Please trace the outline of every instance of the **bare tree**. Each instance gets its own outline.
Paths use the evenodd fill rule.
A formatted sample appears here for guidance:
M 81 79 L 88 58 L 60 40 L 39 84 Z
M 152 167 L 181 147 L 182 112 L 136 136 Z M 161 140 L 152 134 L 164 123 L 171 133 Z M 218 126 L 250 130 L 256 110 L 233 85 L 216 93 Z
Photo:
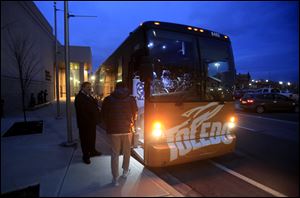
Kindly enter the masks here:
M 35 76 L 39 73 L 41 69 L 39 69 L 38 65 L 40 61 L 35 52 L 34 53 L 34 48 L 35 46 L 32 40 L 29 39 L 29 35 L 13 35 L 11 30 L 8 26 L 7 30 L 10 42 L 8 42 L 9 50 L 10 48 L 11 56 L 15 59 L 16 63 L 16 66 L 19 74 L 19 78 L 22 98 L 22 109 L 24 118 L 24 122 L 27 122 L 26 115 L 26 111 L 25 98 L 28 94 L 27 92 Z

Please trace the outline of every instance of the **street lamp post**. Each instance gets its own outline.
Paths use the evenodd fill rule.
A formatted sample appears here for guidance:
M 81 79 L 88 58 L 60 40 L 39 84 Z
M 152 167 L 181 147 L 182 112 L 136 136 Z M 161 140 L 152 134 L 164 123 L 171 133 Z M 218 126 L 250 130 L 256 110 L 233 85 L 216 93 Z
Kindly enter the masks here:
M 58 48 L 57 45 L 57 15 L 56 16 L 57 10 L 56 5 L 56 1 L 54 1 L 54 26 L 55 42 L 55 62 L 56 78 L 56 100 L 57 112 L 56 119 L 61 119 L 60 112 L 59 89 L 59 67 L 57 61 Z
M 65 57 L 66 77 L 66 110 L 67 130 L 67 142 L 63 143 L 62 142 L 62 146 L 76 146 L 77 142 L 74 142 L 72 132 L 71 111 L 70 102 L 71 104 L 70 97 L 70 69 L 69 50 L 69 18 L 72 17 L 97 17 L 95 16 L 90 16 L 74 15 L 70 15 L 68 9 L 68 1 L 64 1 L 64 33 Z
M 69 51 L 69 26 L 68 5 L 68 1 L 64 1 L 64 39 L 65 51 L 65 55 L 66 81 L 66 110 L 67 130 L 67 142 L 61 144 L 64 146 L 75 146 L 77 143 L 73 141 L 72 129 L 72 125 L 71 118 L 72 117 L 71 113 L 71 109 L 70 102 L 71 104 L 70 97 L 70 70 Z

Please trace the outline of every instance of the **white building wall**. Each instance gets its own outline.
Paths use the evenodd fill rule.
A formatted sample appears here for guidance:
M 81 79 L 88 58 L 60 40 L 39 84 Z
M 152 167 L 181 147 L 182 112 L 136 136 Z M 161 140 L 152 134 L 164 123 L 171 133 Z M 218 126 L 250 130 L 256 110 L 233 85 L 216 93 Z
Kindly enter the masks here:
M 26 42 L 27 49 L 24 51 L 27 55 L 26 61 L 33 63 L 36 67 L 30 76 L 33 77 L 32 83 L 28 89 L 26 98 L 27 99 L 25 104 L 29 104 L 30 93 L 34 93 L 36 97 L 39 91 L 47 89 L 48 93 L 47 99 L 51 101 L 54 99 L 54 83 L 55 79 L 54 66 L 54 38 L 52 34 L 52 28 L 39 12 L 33 2 L 17 1 L 1 1 L 1 98 L 4 99 L 4 115 L 20 112 L 22 109 L 21 92 L 18 67 L 13 52 L 9 46 L 15 43 Z M 46 80 L 45 70 L 50 73 L 50 81 Z M 22 47 L 18 47 L 19 50 Z M 33 73 L 37 73 L 34 76 Z

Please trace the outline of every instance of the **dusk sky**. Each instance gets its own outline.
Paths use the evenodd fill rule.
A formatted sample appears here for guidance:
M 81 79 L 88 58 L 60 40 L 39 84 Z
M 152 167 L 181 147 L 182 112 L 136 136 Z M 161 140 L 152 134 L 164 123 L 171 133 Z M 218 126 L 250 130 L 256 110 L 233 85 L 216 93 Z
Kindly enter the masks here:
M 159 21 L 170 22 L 200 27 L 218 32 L 229 36 L 232 42 L 233 50 L 237 73 L 250 73 L 252 79 L 266 79 L 278 81 L 291 82 L 299 81 L 299 1 L 290 1 L 240 2 L 219 1 L 214 2 L 196 1 L 191 2 L 185 1 L 169 1 L 165 2 L 161 1 L 119 2 L 92 1 L 88 2 L 74 1 L 69 1 L 69 8 L 70 14 L 81 15 L 90 15 L 97 16 L 97 18 L 77 17 L 70 18 L 70 45 L 75 45 L 90 46 L 92 50 L 92 59 L 93 73 L 108 57 L 141 22 L 146 21 Z M 34 1 L 51 26 L 54 27 L 54 20 L 53 1 Z M 58 32 L 58 39 L 62 45 L 64 43 L 63 11 L 57 12 Z M 63 1 L 59 1 L 56 8 L 63 9 L 64 5 Z

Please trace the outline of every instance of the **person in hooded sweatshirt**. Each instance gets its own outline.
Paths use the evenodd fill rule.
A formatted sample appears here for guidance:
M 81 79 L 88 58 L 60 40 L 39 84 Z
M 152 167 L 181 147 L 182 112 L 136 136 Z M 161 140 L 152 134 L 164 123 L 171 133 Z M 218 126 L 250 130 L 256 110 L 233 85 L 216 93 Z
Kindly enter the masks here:
M 103 101 L 101 109 L 102 119 L 107 133 L 111 139 L 111 146 L 112 150 L 111 155 L 111 169 L 113 177 L 113 182 L 116 186 L 120 184 L 118 183 L 119 173 L 119 157 L 121 150 L 123 154 L 123 162 L 122 166 L 123 170 L 123 174 L 122 177 L 125 178 L 128 176 L 130 170 L 129 166 L 131 147 L 132 133 L 131 129 L 132 129 L 137 116 L 137 106 L 136 101 L 134 97 L 129 95 L 129 91 L 124 82 L 118 82 L 116 85 L 115 90 L 108 96 Z

